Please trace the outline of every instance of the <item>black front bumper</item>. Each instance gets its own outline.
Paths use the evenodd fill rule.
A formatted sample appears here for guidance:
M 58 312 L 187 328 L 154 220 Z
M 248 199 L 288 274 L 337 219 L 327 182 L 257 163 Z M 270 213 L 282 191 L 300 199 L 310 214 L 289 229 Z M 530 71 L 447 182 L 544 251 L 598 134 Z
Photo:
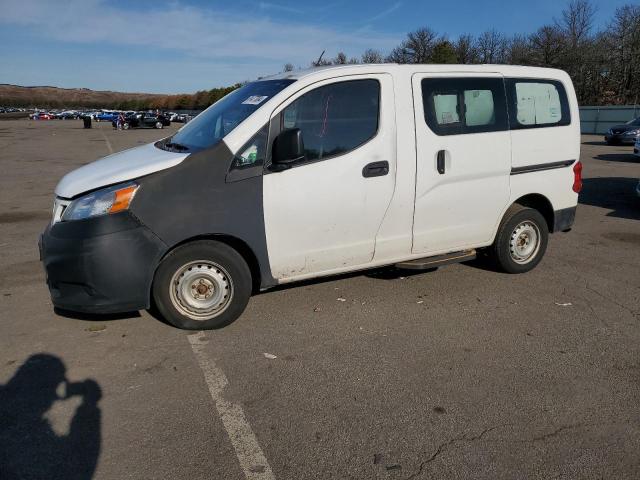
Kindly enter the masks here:
M 123 212 L 91 219 L 67 222 L 60 222 L 48 227 L 42 235 L 39 242 L 41 258 L 46 271 L 47 281 L 54 306 L 66 310 L 89 313 L 118 313 L 149 308 L 151 283 L 157 265 L 168 248 L 162 241 L 128 212 Z

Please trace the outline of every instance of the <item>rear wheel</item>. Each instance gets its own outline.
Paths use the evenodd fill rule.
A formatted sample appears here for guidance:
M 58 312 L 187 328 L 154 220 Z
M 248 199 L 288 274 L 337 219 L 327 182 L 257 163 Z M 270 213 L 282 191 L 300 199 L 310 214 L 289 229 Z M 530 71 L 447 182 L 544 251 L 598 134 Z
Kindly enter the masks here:
M 155 275 L 153 287 L 153 297 L 158 310 L 165 320 L 179 328 L 193 330 L 220 328 L 231 323 L 241 315 L 249 300 L 252 288 L 251 274 L 246 262 L 237 251 L 225 244 L 214 241 L 197 241 L 176 248 L 162 261 Z
M 489 254 L 500 269 L 508 273 L 525 273 L 535 268 L 542 258 L 546 250 L 548 239 L 548 227 L 545 219 L 537 210 L 514 204 L 507 211 L 501 223 L 494 243 L 489 249 Z
M 163 126 L 162 122 L 158 121 L 157 123 L 156 121 L 155 128 L 160 129 L 164 128 L 163 127 Z

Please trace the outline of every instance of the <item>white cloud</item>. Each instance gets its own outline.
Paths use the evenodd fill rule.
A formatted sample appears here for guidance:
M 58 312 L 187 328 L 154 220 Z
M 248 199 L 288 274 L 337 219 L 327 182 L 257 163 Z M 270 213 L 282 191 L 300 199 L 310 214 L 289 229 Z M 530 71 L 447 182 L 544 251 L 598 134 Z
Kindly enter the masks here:
M 348 31 L 302 23 L 271 20 L 258 3 L 254 12 L 246 11 L 241 15 L 182 5 L 175 3 L 142 10 L 117 8 L 104 0 L 69 0 L 62 3 L 43 0 L 0 0 L 0 24 L 24 26 L 46 39 L 83 44 L 106 43 L 124 46 L 153 47 L 197 58 L 213 60 L 222 64 L 255 61 L 257 65 L 280 65 L 286 62 L 307 66 L 323 50 L 330 52 L 345 51 L 355 56 L 369 47 L 387 51 L 397 43 L 398 37 L 367 31 Z M 260 71 L 256 74 L 273 73 Z
M 273 10 L 290 13 L 301 14 L 305 12 L 301 9 L 297 8 L 270 2 L 259 2 L 258 7 L 264 10 Z
M 381 12 L 374 16 L 367 19 L 366 18 L 366 22 L 374 22 L 388 16 L 403 6 L 402 2 L 396 2 L 390 7 Z

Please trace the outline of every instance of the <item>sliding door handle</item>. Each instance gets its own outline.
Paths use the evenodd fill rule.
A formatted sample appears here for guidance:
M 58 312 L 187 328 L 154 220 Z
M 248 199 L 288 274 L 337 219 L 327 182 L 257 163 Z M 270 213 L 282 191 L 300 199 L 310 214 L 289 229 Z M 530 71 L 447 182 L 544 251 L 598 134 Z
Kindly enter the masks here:
M 445 172 L 445 150 L 439 150 L 437 154 L 437 170 L 439 174 L 444 174 Z

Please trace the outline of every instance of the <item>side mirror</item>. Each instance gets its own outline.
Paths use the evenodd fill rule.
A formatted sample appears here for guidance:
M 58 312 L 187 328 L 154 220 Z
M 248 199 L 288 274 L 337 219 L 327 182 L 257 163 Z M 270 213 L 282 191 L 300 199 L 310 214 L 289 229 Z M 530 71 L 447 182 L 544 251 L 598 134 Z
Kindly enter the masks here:
M 297 128 L 282 131 L 274 140 L 272 154 L 272 164 L 278 169 L 284 169 L 289 168 L 292 164 L 305 158 L 304 144 L 301 130 Z

